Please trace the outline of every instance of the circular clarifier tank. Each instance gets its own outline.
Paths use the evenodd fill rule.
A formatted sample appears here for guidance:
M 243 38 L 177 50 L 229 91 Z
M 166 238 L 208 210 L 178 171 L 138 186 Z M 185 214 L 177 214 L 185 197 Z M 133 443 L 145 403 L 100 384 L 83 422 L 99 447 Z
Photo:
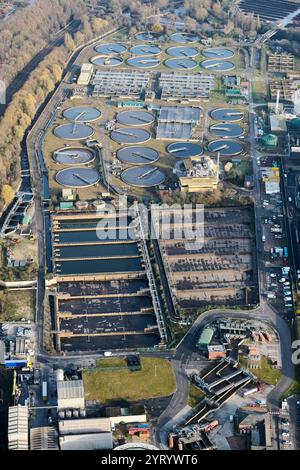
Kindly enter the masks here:
M 178 158 L 187 158 L 200 155 L 203 153 L 203 148 L 200 144 L 196 143 L 188 142 L 176 142 L 168 145 L 167 150 L 170 154 Z
M 200 53 L 199 52 L 196 48 L 187 46 L 175 46 L 167 49 L 167 54 L 173 57 L 194 57 L 198 55 Z
M 139 41 L 147 41 L 149 42 L 158 41 L 163 37 L 159 34 L 157 34 L 149 32 L 145 31 L 147 32 L 140 32 L 135 35 L 135 39 Z
M 154 120 L 154 116 L 151 112 L 143 111 L 132 110 L 130 111 L 126 111 L 118 113 L 117 117 L 117 121 L 122 124 L 126 125 L 139 126 L 143 126 L 151 124 Z
M 157 66 L 160 64 L 160 60 L 157 58 L 153 56 L 139 56 L 135 57 L 132 57 L 127 60 L 127 64 L 133 67 L 138 68 L 152 68 Z
M 92 151 L 84 148 L 77 148 L 70 147 L 66 148 L 62 148 L 55 151 L 53 157 L 56 162 L 60 164 L 67 165 L 81 165 L 89 163 L 93 161 L 95 157 Z
M 166 66 L 173 69 L 183 69 L 185 70 L 190 69 L 188 70 L 193 69 L 197 67 L 197 62 L 194 60 L 190 58 L 186 58 L 182 57 L 183 58 L 179 58 L 167 59 L 165 62 L 165 66 Z
M 218 108 L 211 111 L 211 118 L 215 120 L 225 121 L 229 121 L 233 122 L 236 121 L 240 121 L 244 118 L 244 113 L 240 110 L 232 108 Z
M 129 168 L 123 171 L 121 177 L 124 182 L 130 185 L 140 187 L 149 187 L 156 186 L 163 183 L 165 179 L 165 175 L 158 167 L 154 166 L 139 166 L 137 167 Z
M 61 185 L 74 188 L 82 188 L 91 186 L 95 184 L 100 180 L 100 176 L 97 170 L 89 168 L 76 167 L 74 168 L 67 168 L 58 172 L 56 175 L 56 181 Z
M 235 67 L 233 62 L 221 59 L 211 59 L 209 60 L 205 60 L 201 62 L 201 66 L 207 70 L 218 72 L 228 71 L 234 69 L 234 67 Z
M 210 48 L 202 50 L 201 52 L 203 56 L 209 59 L 228 59 L 233 57 L 234 56 L 234 52 L 232 50 L 219 47 L 221 48 Z
M 238 137 L 244 134 L 244 130 L 240 125 L 232 123 L 224 122 L 222 123 L 215 124 L 210 127 L 210 132 L 211 132 L 221 137 L 228 138 Z
M 130 52 L 135 55 L 149 56 L 153 55 L 157 55 L 161 53 L 162 52 L 161 48 L 155 45 L 143 44 L 139 44 L 141 45 L 137 45 L 131 48 Z
M 98 53 L 104 55 L 115 55 L 124 53 L 127 49 L 123 44 L 119 43 L 108 43 L 106 44 L 102 44 L 98 45 L 93 49 Z
M 75 106 L 77 107 L 72 107 L 67 109 L 63 112 L 63 116 L 67 119 L 71 121 L 82 122 L 91 122 L 96 120 L 100 118 L 101 114 L 101 113 L 97 108 L 91 107 L 79 106 Z
M 157 161 L 159 157 L 159 153 L 155 150 L 151 148 L 147 147 L 139 146 L 133 147 L 126 147 L 121 149 L 117 151 L 117 155 L 118 159 L 124 163 L 136 165 L 145 165 L 153 163 Z
M 220 156 L 230 156 L 239 155 L 243 150 L 243 145 L 239 142 L 232 140 L 217 140 L 210 142 L 207 147 L 210 152 L 220 153 Z
M 94 131 L 92 127 L 84 124 L 80 124 L 73 122 L 75 123 L 64 124 L 56 127 L 53 132 L 55 136 L 63 139 L 70 140 L 81 140 L 86 139 L 90 137 L 94 134 Z
M 177 43 L 190 43 L 198 41 L 199 37 L 195 34 L 191 33 L 175 33 L 170 36 L 170 40 Z
M 95 65 L 96 66 L 111 67 L 115 67 L 120 65 L 123 63 L 123 59 L 117 56 L 106 56 L 100 55 L 102 56 L 95 56 L 91 58 L 91 63 Z
M 121 144 L 136 144 L 145 142 L 149 140 L 150 138 L 150 133 L 147 131 L 143 129 L 131 128 L 123 127 L 125 128 L 120 128 L 115 130 L 111 132 L 111 138 L 115 141 Z

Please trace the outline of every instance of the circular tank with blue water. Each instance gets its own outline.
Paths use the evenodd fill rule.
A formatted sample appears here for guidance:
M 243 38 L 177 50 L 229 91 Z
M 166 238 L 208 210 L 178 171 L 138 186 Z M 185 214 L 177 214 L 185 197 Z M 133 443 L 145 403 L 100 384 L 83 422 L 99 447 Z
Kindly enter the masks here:
M 135 35 L 135 39 L 141 41 L 153 42 L 161 40 L 163 36 L 159 34 L 145 31 L 146 32 L 140 32 Z
M 197 42 L 199 38 L 198 35 L 191 33 L 175 33 L 170 36 L 170 40 L 177 43 L 190 43 Z
M 232 50 L 220 47 L 215 47 L 217 48 L 208 48 L 201 51 L 202 55 L 207 58 L 210 59 L 228 59 L 233 57 L 234 56 L 234 52 Z
M 55 161 L 59 164 L 68 165 L 81 165 L 91 163 L 95 158 L 94 154 L 91 150 L 83 148 L 68 147 L 66 148 L 62 148 L 55 151 L 53 157 Z
M 172 156 L 179 158 L 189 158 L 195 156 L 201 155 L 203 152 L 203 146 L 197 143 L 187 142 L 175 142 L 168 145 L 167 150 Z
M 196 68 L 198 63 L 194 60 L 190 58 L 182 57 L 183 58 L 179 58 L 167 59 L 164 64 L 169 68 L 176 69 L 186 70 L 190 70 Z
M 100 118 L 101 114 L 101 113 L 98 109 L 94 107 L 82 106 L 77 106 L 66 109 L 63 113 L 63 116 L 67 119 L 71 121 L 82 122 L 90 122 L 95 121 Z
M 123 181 L 127 184 L 138 187 L 151 187 L 156 186 L 162 184 L 165 179 L 165 175 L 158 167 L 154 166 L 139 166 L 135 167 L 129 168 L 122 172 L 121 177 Z
M 127 164 L 136 165 L 145 165 L 153 163 L 157 161 L 159 157 L 159 153 L 154 149 L 148 147 L 138 146 L 134 146 L 132 147 L 125 147 L 117 151 L 117 156 L 120 161 Z
M 145 142 L 149 140 L 150 138 L 150 133 L 144 129 L 125 127 L 123 128 L 119 128 L 111 132 L 111 139 L 120 144 L 136 144 Z
M 153 56 L 135 56 L 137 57 L 132 57 L 128 59 L 127 60 L 127 64 L 133 67 L 138 68 L 152 68 L 156 67 L 160 64 L 160 60 L 157 57 Z
M 127 49 L 123 44 L 119 43 L 108 43 L 106 44 L 102 44 L 98 45 L 93 49 L 98 53 L 104 55 L 115 55 L 124 53 Z
M 201 62 L 201 66 L 205 69 L 209 71 L 220 72 L 228 71 L 234 69 L 234 63 L 230 61 L 226 60 L 218 59 L 209 59 Z
M 244 118 L 244 114 L 241 110 L 233 108 L 218 108 L 213 110 L 210 114 L 212 119 L 222 121 L 229 121 L 233 122 L 236 121 L 240 121 Z
M 74 188 L 82 188 L 91 186 L 95 184 L 100 181 L 100 176 L 97 170 L 91 168 L 75 167 L 73 168 L 67 168 L 58 172 L 56 175 L 56 179 L 57 183 L 63 186 Z
M 233 156 L 238 155 L 242 153 L 244 148 L 242 144 L 241 143 L 234 140 L 223 140 L 219 139 L 221 140 L 210 141 L 207 147 L 210 152 L 219 153 L 221 157 L 222 156 Z
M 162 51 L 162 49 L 156 45 L 146 44 L 139 44 L 141 45 L 137 45 L 131 48 L 130 51 L 133 55 L 150 56 L 155 55 L 159 55 Z
M 53 132 L 56 137 L 67 140 L 82 140 L 86 139 L 90 137 L 94 134 L 94 129 L 90 126 L 83 124 L 79 124 L 75 122 L 74 123 L 64 124 L 56 127 Z
M 154 117 L 152 113 L 147 111 L 139 110 L 127 110 L 129 111 L 124 111 L 117 114 L 117 120 L 120 124 L 132 126 L 143 126 L 151 124 L 154 120 Z
M 115 56 L 105 56 L 101 55 L 103 56 L 95 56 L 91 58 L 91 63 L 96 66 L 109 67 L 116 67 L 122 64 L 123 63 L 123 59 L 121 57 Z
M 243 127 L 235 123 L 221 122 L 222 123 L 215 124 L 210 127 L 210 132 L 214 133 L 220 137 L 229 138 L 234 138 L 239 137 L 243 135 L 244 131 Z
M 173 57 L 196 57 L 199 53 L 199 52 L 196 48 L 188 46 L 175 46 L 167 49 L 166 52 L 169 55 Z

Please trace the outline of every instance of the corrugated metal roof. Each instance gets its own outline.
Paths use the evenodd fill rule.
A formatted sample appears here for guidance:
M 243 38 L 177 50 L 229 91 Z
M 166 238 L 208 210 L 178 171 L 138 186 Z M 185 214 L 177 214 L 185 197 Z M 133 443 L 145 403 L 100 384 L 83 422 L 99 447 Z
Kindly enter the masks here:
M 8 448 L 11 450 L 28 450 L 28 407 L 26 406 L 19 405 L 17 406 L 9 407 L 8 418 Z
M 58 400 L 77 398 L 84 398 L 84 392 L 83 381 L 81 380 L 72 380 L 70 381 L 57 381 L 57 390 Z
M 204 328 L 197 343 L 198 345 L 202 344 L 205 345 L 209 345 L 214 333 L 214 330 L 215 329 L 207 327 L 209 328 Z

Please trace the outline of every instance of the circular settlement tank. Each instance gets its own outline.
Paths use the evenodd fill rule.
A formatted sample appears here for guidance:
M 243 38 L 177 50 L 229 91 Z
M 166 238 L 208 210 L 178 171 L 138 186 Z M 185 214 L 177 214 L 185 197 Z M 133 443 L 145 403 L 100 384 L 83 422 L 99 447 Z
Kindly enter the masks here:
M 159 153 L 155 150 L 148 147 L 136 146 L 133 147 L 125 147 L 117 151 L 117 156 L 120 161 L 128 164 L 139 165 L 144 165 L 148 164 L 153 163 L 159 159 Z
M 109 43 L 105 44 L 102 44 L 98 45 L 93 49 L 98 53 L 104 55 L 113 55 L 120 54 L 124 53 L 127 49 L 123 44 L 119 43 Z
M 123 59 L 117 56 L 108 56 L 98 55 L 100 56 L 95 56 L 90 59 L 91 63 L 97 66 L 111 67 L 115 67 L 120 65 L 123 63 Z
M 211 132 L 221 137 L 228 138 L 232 138 L 241 136 L 244 132 L 244 130 L 240 125 L 233 123 L 223 122 L 221 123 L 215 124 L 210 127 L 210 132 Z
M 211 118 L 215 120 L 226 121 L 233 121 L 231 122 L 243 120 L 244 114 L 241 110 L 240 110 L 233 108 L 219 108 L 212 111 L 211 112 Z
M 147 41 L 149 42 L 158 41 L 162 39 L 162 35 L 155 33 L 144 31 L 146 32 L 140 32 L 135 35 L 135 39 L 141 41 Z
M 200 155 L 203 153 L 203 148 L 200 144 L 196 143 L 188 142 L 176 142 L 168 145 L 167 150 L 170 154 L 178 158 L 187 158 Z
M 92 151 L 84 148 L 77 148 L 69 147 L 67 148 L 63 148 L 58 150 L 54 152 L 53 158 L 57 163 L 65 165 L 80 165 L 92 162 L 95 157 Z
M 161 53 L 162 52 L 161 48 L 155 45 L 144 44 L 140 44 L 135 46 L 130 49 L 130 52 L 135 55 L 143 55 L 148 56 L 157 55 Z
M 80 106 L 77 106 L 66 109 L 63 113 L 63 116 L 67 119 L 71 121 L 82 122 L 90 122 L 95 121 L 100 118 L 101 114 L 101 113 L 98 109 L 94 107 Z
M 167 49 L 166 52 L 169 55 L 173 57 L 194 57 L 198 55 L 200 53 L 199 52 L 196 48 L 187 46 L 175 46 Z
M 209 142 L 209 143 L 207 147 L 210 152 L 220 153 L 220 156 L 230 156 L 239 155 L 243 150 L 243 145 L 239 142 L 232 140 L 217 140 Z
M 55 127 L 54 131 L 53 132 L 56 137 L 67 140 L 82 140 L 86 139 L 90 137 L 94 134 L 94 131 L 92 127 L 87 125 L 75 123 L 71 123 L 69 124 L 65 124 Z
M 215 47 L 217 48 L 208 48 L 201 51 L 202 55 L 207 58 L 212 59 L 228 59 L 233 57 L 234 56 L 234 52 L 232 50 L 220 47 Z
M 67 168 L 58 172 L 56 175 L 56 180 L 58 184 L 69 187 L 74 188 L 82 188 L 91 186 L 95 184 L 100 180 L 100 176 L 97 170 L 90 168 L 74 167 L 76 168 Z
M 205 60 L 201 62 L 201 65 L 204 69 L 212 71 L 219 72 L 228 71 L 234 69 L 234 63 L 230 61 L 221 59 L 208 59 L 210 60 Z
M 132 57 L 128 59 L 127 60 L 127 64 L 133 67 L 138 68 L 153 68 L 159 65 L 160 64 L 160 60 L 158 58 L 150 56 L 138 56 L 136 57 Z
M 197 67 L 197 62 L 194 60 L 190 58 L 188 58 L 182 57 L 184 58 L 179 58 L 167 59 L 164 64 L 166 65 L 164 66 L 174 69 L 193 69 Z
M 89 205 L 87 201 L 78 200 L 75 204 L 76 208 L 80 210 L 84 210 L 88 208 L 88 204 Z
M 127 110 L 129 111 L 124 111 L 117 114 L 117 120 L 120 124 L 136 126 L 144 126 L 150 124 L 154 121 L 154 117 L 152 113 L 150 112 L 145 111 L 141 110 Z
M 141 187 L 149 187 L 156 186 L 162 183 L 165 179 L 165 175 L 158 167 L 154 166 L 141 166 L 129 168 L 123 171 L 121 175 L 122 180 L 127 184 L 134 186 Z
M 125 128 L 119 128 L 111 132 L 111 139 L 121 144 L 133 144 L 142 143 L 148 141 L 150 138 L 150 133 L 147 131 L 143 129 L 131 128 L 123 127 Z
M 177 43 L 190 43 L 198 41 L 199 37 L 195 34 L 191 33 L 175 33 L 170 36 L 170 40 Z

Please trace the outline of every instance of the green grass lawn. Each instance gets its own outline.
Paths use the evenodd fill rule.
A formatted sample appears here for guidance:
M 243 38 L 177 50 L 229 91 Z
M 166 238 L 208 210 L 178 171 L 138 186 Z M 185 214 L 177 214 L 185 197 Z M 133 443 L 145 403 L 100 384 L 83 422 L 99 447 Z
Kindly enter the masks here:
M 255 79 L 253 80 L 252 93 L 254 102 L 263 102 L 265 98 L 266 98 L 268 93 L 267 92 L 266 83 L 263 77 L 259 76 L 255 81 Z
M 188 405 L 192 407 L 192 408 L 196 406 L 205 396 L 205 393 L 195 386 L 194 384 L 190 384 L 189 387 Z
M 96 362 L 96 368 L 104 368 L 123 367 L 127 367 L 127 365 L 126 361 L 124 357 L 109 357 L 111 358 L 97 359 Z
M 33 320 L 35 313 L 35 302 L 36 294 L 35 290 L 27 290 L 22 289 L 18 290 L 4 290 L 0 292 L 0 321 L 19 321 L 23 318 Z
M 293 382 L 290 386 L 283 394 L 281 397 L 282 400 L 287 398 L 295 394 L 300 394 L 300 382 L 298 381 L 293 381 Z
M 281 377 L 282 373 L 280 369 L 273 367 L 270 361 L 267 357 L 263 356 L 261 360 L 261 368 L 248 368 L 247 358 L 239 358 L 239 365 L 243 368 L 248 370 L 256 376 L 260 380 L 267 384 L 272 385 L 276 385 L 279 381 Z
M 175 391 L 176 387 L 175 378 L 172 367 L 169 361 L 161 358 L 141 358 L 141 362 L 142 370 L 132 372 L 128 369 L 112 371 L 114 370 L 101 371 L 93 370 L 83 371 L 83 377 L 86 400 L 98 400 L 105 405 L 111 402 L 120 400 L 135 401 L 146 399 L 171 395 Z M 116 358 L 102 359 L 107 363 L 106 367 L 116 367 Z M 98 360 L 96 365 L 100 368 Z M 101 367 L 103 367 L 101 359 Z

